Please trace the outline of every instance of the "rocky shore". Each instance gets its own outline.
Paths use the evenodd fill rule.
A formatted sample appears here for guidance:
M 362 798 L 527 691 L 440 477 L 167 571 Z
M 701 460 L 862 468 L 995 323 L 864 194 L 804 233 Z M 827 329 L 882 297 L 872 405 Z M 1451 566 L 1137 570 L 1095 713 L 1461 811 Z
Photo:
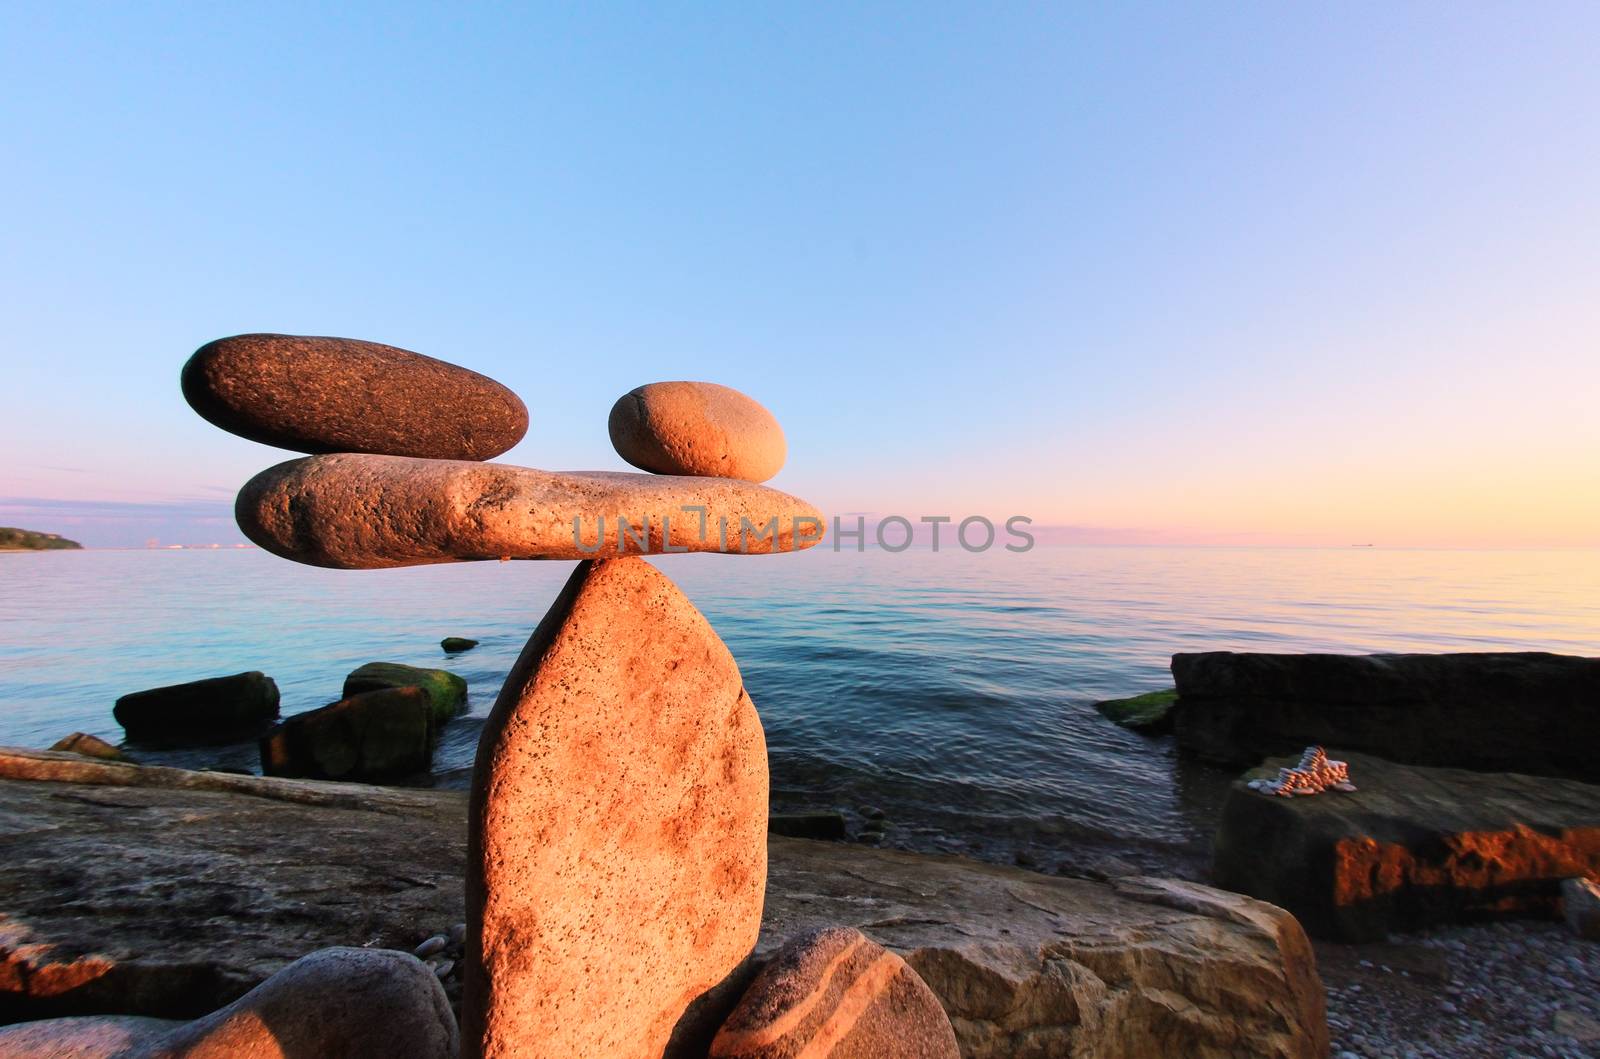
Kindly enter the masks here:
M 218 1008 L 306 953 L 333 945 L 410 950 L 463 920 L 467 798 L 465 794 L 152 768 L 49 752 L 0 750 L 0 878 L 0 1020 L 8 1022 L 70 1014 L 113 1013 L 185 1019 Z M 932 988 L 950 1014 L 964 1056 L 1024 1058 L 1062 1055 L 1319 1057 L 1328 1053 L 1323 993 L 1307 939 L 1293 918 L 1274 906 L 1193 883 L 1140 876 L 1102 882 L 1052 877 L 960 859 L 772 836 L 761 936 L 741 983 L 782 940 L 819 927 L 849 924 L 904 958 Z M 442 973 L 453 1002 L 461 997 L 452 967 Z M 674 1054 L 696 1055 L 692 1040 Z

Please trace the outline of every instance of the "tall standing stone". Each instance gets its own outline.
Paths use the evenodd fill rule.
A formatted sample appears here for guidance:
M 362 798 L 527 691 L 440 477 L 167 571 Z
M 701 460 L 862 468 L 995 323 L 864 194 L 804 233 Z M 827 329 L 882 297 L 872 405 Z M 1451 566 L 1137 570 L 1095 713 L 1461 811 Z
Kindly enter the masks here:
M 668 578 L 640 558 L 581 563 L 523 651 L 484 729 L 473 779 L 467 887 L 468 933 L 463 1005 L 463 1051 L 467 1057 L 658 1057 L 690 1003 L 727 977 L 754 946 L 760 925 L 766 869 L 767 768 L 763 732 L 733 658 L 706 620 Z

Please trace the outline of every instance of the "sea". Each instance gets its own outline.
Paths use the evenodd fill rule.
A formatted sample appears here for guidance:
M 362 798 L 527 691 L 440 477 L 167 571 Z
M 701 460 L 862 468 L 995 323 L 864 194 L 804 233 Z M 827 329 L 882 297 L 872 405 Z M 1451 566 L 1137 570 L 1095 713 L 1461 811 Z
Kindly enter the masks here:
M 652 558 L 704 612 L 730 647 L 766 728 L 775 812 L 839 810 L 855 828 L 870 815 L 887 815 L 886 845 L 954 853 L 1076 874 L 1132 868 L 1203 877 L 1218 808 L 1232 775 L 1181 757 L 1169 737 L 1146 738 L 1113 725 L 1092 709 L 1095 701 L 1169 687 L 1172 653 L 1209 650 L 1346 652 L 1536 650 L 1600 656 L 1600 551 L 1488 551 L 1038 546 L 1027 552 L 832 550 L 826 544 L 805 553 L 769 556 L 665 556 Z M 348 671 L 375 659 L 451 669 L 469 681 L 469 710 L 442 730 L 432 773 L 411 782 L 464 787 L 484 718 L 524 642 L 572 570 L 572 562 L 469 563 L 377 571 L 332 571 L 300 566 L 254 549 L 15 553 L 0 555 L 0 744 L 44 748 L 73 730 L 123 742 L 111 706 L 128 691 L 253 669 L 276 679 L 286 716 L 335 701 Z M 258 772 L 255 744 L 172 751 L 126 747 L 140 761 Z M 479 639 L 478 648 L 450 657 L 438 645 L 445 635 Z

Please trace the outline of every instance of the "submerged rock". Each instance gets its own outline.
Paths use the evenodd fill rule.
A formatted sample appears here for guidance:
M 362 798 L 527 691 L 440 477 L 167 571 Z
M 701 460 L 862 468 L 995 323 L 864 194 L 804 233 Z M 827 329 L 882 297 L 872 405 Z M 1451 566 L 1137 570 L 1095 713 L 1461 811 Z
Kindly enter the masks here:
M 1368 756 L 1335 751 L 1360 781 L 1358 792 L 1307 798 L 1266 797 L 1247 789 L 1247 778 L 1236 783 L 1225 801 L 1215 847 L 1215 883 L 1286 907 L 1316 936 L 1346 942 L 1379 940 L 1387 933 L 1476 918 L 1514 916 L 1558 917 L 1561 879 L 1600 871 L 1600 803 L 1595 787 L 1573 781 L 1403 765 Z M 1258 773 L 1267 776 L 1294 759 L 1270 759 Z
M 262 768 L 265 775 L 365 782 L 393 779 L 428 770 L 432 759 L 435 709 L 425 688 L 409 686 L 360 692 L 333 704 L 288 718 L 259 743 Z
M 349 673 L 345 680 L 342 694 L 346 698 L 366 692 L 384 689 L 413 687 L 422 689 L 430 701 L 435 725 L 442 725 L 458 714 L 465 706 L 468 688 L 467 680 L 448 670 L 417 667 L 391 662 L 370 662 Z
M 672 477 L 622 472 L 553 472 L 497 464 L 338 454 L 290 461 L 265 470 L 246 483 L 235 502 L 239 526 L 252 541 L 279 556 L 312 565 L 340 568 L 375 568 L 490 559 L 591 559 L 670 551 L 758 554 L 806 549 L 822 539 L 823 522 L 816 509 L 795 497 L 751 482 L 711 477 Z
M 811 812 L 807 813 L 771 813 L 768 817 L 768 829 L 770 833 L 799 838 L 806 838 L 830 841 L 843 841 L 849 836 L 844 816 L 838 812 Z
M 219 1008 L 309 950 L 355 944 L 410 950 L 427 932 L 462 919 L 466 794 L 215 774 L 96 761 L 63 754 L 1 751 L 0 806 L 0 1022 L 93 1012 L 191 1018 Z M 702 1054 L 766 952 L 804 931 L 849 924 L 908 961 L 949 1011 L 965 1056 L 977 1059 L 1035 1059 L 1063 1055 L 1249 1056 L 1321 1059 L 1327 1050 L 1324 996 L 1305 934 L 1283 909 L 1198 884 L 1136 878 L 1107 883 L 1052 877 L 966 860 L 772 836 L 759 957 L 707 1004 L 698 1039 L 686 1021 L 678 1055 Z
M 206 343 L 184 364 L 181 379 L 184 396 L 198 414 L 222 429 L 260 443 L 308 453 L 354 452 L 453 460 L 489 460 L 514 446 L 526 432 L 529 417 L 523 403 L 510 389 L 474 371 L 403 349 L 354 339 L 274 334 L 243 334 Z
M 805 1056 L 825 1056 L 829 1059 L 959 1059 L 960 1054 L 951 1024 L 935 995 L 903 959 L 877 945 L 855 928 L 837 927 L 808 932 L 788 941 L 771 956 L 717 1034 L 710 1049 L 710 1059 L 800 1059 Z
M 1174 655 L 1171 666 L 1181 700 L 1174 715 L 1179 746 L 1207 760 L 1244 768 L 1269 755 L 1297 752 L 1307 744 L 1326 744 L 1412 764 L 1516 772 L 1600 782 L 1600 659 L 1537 653 L 1400 654 L 1359 656 L 1317 654 L 1287 655 L 1216 652 Z
M 112 712 L 131 740 L 175 745 L 201 744 L 245 738 L 261 733 L 279 714 L 279 691 L 273 680 L 257 670 L 130 693 L 118 699 Z
M 640 558 L 580 564 L 526 646 L 485 725 L 472 780 L 463 1030 L 467 1055 L 659 1057 L 690 1002 L 720 983 L 744 959 L 759 934 L 766 867 L 767 760 L 762 729 L 731 654 L 702 615 L 665 575 Z
M 52 751 L 66 752 L 99 759 L 116 761 L 125 760 L 124 756 L 118 748 L 95 736 L 80 732 L 75 732 L 58 741 L 49 748 Z
M 657 382 L 635 388 L 616 402 L 609 416 L 608 429 L 615 450 L 630 464 L 656 474 L 724 477 L 760 482 L 775 476 L 786 461 L 786 442 L 781 428 L 769 410 L 737 390 L 711 382 Z
M 441 639 L 441 648 L 447 653 L 453 654 L 465 652 L 479 645 L 479 640 L 453 636 Z
M 1173 729 L 1172 710 L 1177 700 L 1176 689 L 1150 692 L 1129 698 L 1102 701 L 1094 704 L 1096 710 L 1120 726 L 1149 735 L 1169 734 Z
M 430 969 L 405 953 L 361 948 L 330 948 L 302 957 L 226 1007 L 188 1023 L 117 1016 L 94 1016 L 27 1022 L 0 1029 L 0 1055 L 12 1059 L 126 1059 L 130 1056 L 254 1057 L 281 1059 L 323 1059 L 334 1056 L 406 1056 L 418 1059 L 457 1059 L 460 1037 L 446 996 Z

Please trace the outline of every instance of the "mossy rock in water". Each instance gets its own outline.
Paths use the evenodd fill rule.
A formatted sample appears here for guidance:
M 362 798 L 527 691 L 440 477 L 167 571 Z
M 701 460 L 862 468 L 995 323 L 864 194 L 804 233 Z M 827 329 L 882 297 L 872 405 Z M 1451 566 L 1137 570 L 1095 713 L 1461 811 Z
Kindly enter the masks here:
M 374 690 L 405 687 L 422 687 L 428 694 L 432 705 L 434 724 L 442 724 L 454 717 L 464 706 L 468 687 L 466 680 L 458 675 L 445 670 L 424 668 L 389 662 L 372 662 L 359 667 L 346 678 L 342 693 L 344 698 Z
M 1120 726 L 1149 735 L 1168 734 L 1174 729 L 1171 711 L 1179 696 L 1175 688 L 1144 694 L 1129 698 L 1109 700 L 1096 703 L 1095 709 Z
M 432 759 L 435 705 L 427 688 L 416 685 L 358 693 L 326 707 L 289 717 L 259 742 L 263 774 L 358 782 L 383 781 L 428 770 Z
M 440 644 L 445 653 L 455 654 L 469 650 L 479 645 L 479 640 L 454 636 L 444 637 Z

